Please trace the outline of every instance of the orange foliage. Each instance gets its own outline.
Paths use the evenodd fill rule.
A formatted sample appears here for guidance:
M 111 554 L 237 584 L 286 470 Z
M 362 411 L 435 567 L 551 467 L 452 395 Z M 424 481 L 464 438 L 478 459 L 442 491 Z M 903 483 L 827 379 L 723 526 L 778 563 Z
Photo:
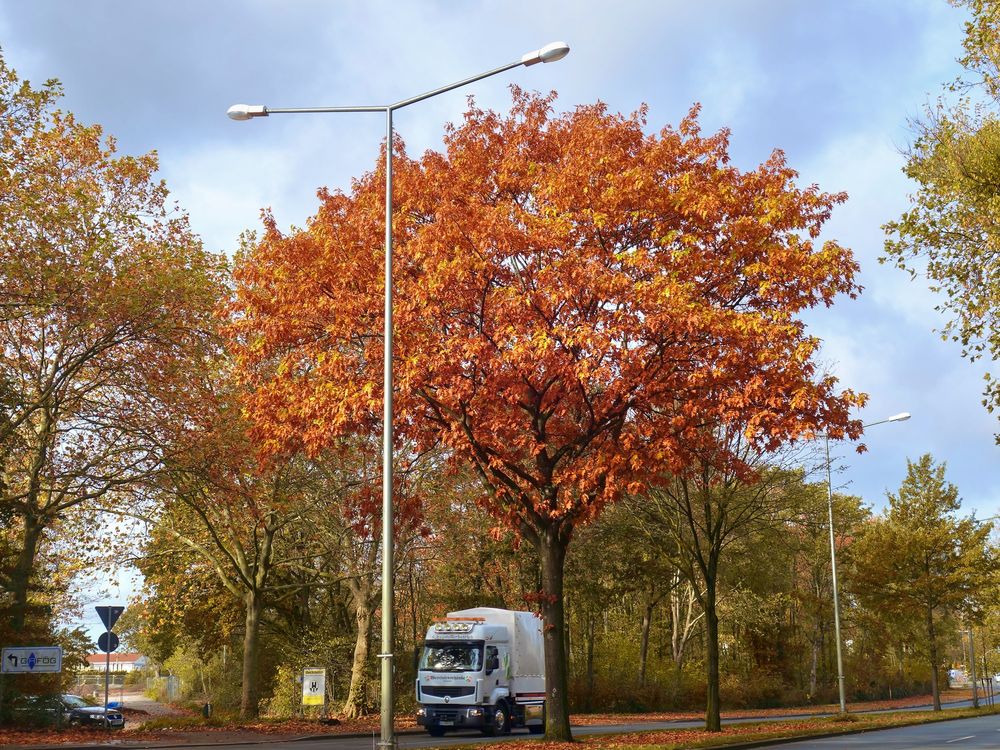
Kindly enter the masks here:
M 490 510 L 523 533 L 556 526 L 564 536 L 626 490 L 637 490 L 664 471 L 683 472 L 695 453 L 740 465 L 716 438 L 717 430 L 741 432 L 764 452 L 817 430 L 856 436 L 860 427 L 847 413 L 864 398 L 817 374 L 813 358 L 819 342 L 807 335 L 797 313 L 857 292 L 853 254 L 834 242 L 817 242 L 822 224 L 845 195 L 798 187 L 780 151 L 751 172 L 730 165 L 726 130 L 706 137 L 699 132 L 696 108 L 675 128 L 647 135 L 644 110 L 625 118 L 597 104 L 554 115 L 549 98 L 515 90 L 509 116 L 471 107 L 462 124 L 447 130 L 444 153 L 429 152 L 417 161 L 394 143 L 396 430 L 422 447 L 441 440 L 457 459 L 471 461 L 491 488 Z M 381 415 L 383 164 L 354 182 L 350 193 L 321 191 L 319 211 L 305 230 L 282 234 L 269 214 L 263 239 L 246 248 L 237 265 L 232 336 L 242 374 L 253 390 L 245 405 L 264 455 L 301 450 L 316 454 L 345 432 L 375 430 Z

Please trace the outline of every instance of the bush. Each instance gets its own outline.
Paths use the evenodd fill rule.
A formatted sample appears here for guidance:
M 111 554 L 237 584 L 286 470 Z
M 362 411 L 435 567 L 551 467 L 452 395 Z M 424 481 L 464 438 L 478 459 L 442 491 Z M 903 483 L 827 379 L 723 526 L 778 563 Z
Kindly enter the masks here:
M 200 715 L 176 716 L 163 716 L 150 719 L 142 723 L 138 728 L 143 731 L 151 731 L 167 729 L 197 729 L 201 727 L 218 727 L 225 726 L 226 722 L 225 718 L 214 716 L 206 719 Z
M 301 703 L 301 686 L 296 679 L 302 672 L 287 664 L 283 664 L 278 667 L 274 680 L 271 697 L 262 708 L 262 714 L 271 717 L 290 717 L 296 715 Z
M 765 673 L 755 673 L 752 677 L 732 674 L 723 675 L 720 679 L 720 698 L 723 708 L 770 708 L 782 706 L 790 689 L 778 676 Z
M 165 661 L 163 667 L 175 679 L 179 681 L 179 689 L 174 696 L 167 695 L 167 678 L 158 678 L 155 682 L 156 699 L 163 701 L 183 702 L 190 701 L 199 707 L 207 702 L 212 703 L 215 710 L 224 712 L 238 709 L 241 698 L 241 664 L 238 658 L 230 658 L 224 663 L 219 653 L 203 660 L 193 645 L 177 651 Z
M 19 696 L 12 701 L 12 709 L 10 715 L 10 723 L 18 726 L 38 728 L 45 728 L 62 725 L 63 711 L 57 695 L 43 695 L 41 696 Z
M 704 706 L 706 691 L 703 677 L 699 673 L 700 668 L 696 665 L 678 673 L 672 666 L 663 672 L 651 672 L 645 685 L 640 685 L 636 682 L 625 682 L 618 678 L 601 673 L 595 675 L 592 692 L 584 675 L 576 675 L 570 679 L 570 711 L 585 713 L 641 713 L 661 711 L 695 710 Z

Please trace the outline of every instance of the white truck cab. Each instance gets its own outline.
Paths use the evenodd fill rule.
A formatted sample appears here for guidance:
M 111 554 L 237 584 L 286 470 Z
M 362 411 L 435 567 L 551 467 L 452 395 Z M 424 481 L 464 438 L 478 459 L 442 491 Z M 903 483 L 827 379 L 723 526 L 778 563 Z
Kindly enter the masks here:
M 428 629 L 416 679 L 417 721 L 433 736 L 441 736 L 450 729 L 475 728 L 491 735 L 507 734 L 512 727 L 526 726 L 532 733 L 544 732 L 544 648 L 541 620 L 533 613 L 480 607 L 450 613 L 434 622 Z

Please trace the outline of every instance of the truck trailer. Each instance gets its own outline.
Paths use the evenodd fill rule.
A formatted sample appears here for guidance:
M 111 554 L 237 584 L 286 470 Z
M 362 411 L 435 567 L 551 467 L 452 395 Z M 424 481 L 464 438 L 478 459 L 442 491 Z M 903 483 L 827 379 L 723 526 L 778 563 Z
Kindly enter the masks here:
M 416 678 L 417 722 L 436 738 L 450 730 L 476 728 L 488 735 L 504 735 L 515 727 L 525 727 L 533 734 L 543 733 L 545 698 L 544 647 L 541 619 L 533 613 L 483 607 L 454 611 L 433 622 L 427 632 Z

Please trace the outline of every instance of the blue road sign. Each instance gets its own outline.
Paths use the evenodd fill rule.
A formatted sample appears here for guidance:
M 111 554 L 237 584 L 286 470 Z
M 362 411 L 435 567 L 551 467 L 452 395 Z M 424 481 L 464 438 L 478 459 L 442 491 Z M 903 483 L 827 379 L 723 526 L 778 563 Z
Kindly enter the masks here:
M 100 650 L 106 653 L 114 652 L 120 644 L 118 636 L 114 632 L 106 631 L 108 632 L 101 633 L 98 638 L 98 645 Z
M 95 608 L 107 630 L 110 631 L 124 610 L 124 606 L 117 605 L 96 606 Z

